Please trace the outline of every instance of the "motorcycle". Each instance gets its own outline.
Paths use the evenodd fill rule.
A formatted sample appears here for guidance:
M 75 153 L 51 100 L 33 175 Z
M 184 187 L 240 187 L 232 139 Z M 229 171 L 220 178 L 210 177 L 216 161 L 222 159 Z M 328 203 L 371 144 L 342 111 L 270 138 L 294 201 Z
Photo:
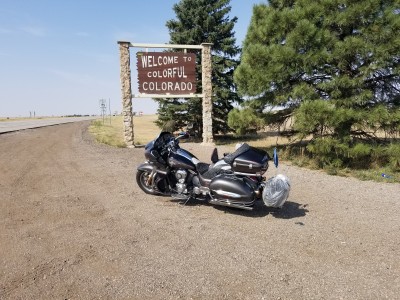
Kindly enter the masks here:
M 161 132 L 158 137 L 146 145 L 144 153 L 146 162 L 138 166 L 136 177 L 137 184 L 146 194 L 170 196 L 175 199 L 184 200 L 185 204 L 191 199 L 201 200 L 213 204 L 249 210 L 253 209 L 256 201 L 262 200 L 266 206 L 271 207 L 281 208 L 289 196 L 290 184 L 287 177 L 280 174 L 267 180 L 263 175 L 268 169 L 271 158 L 267 152 L 244 143 L 232 153 L 224 154 L 224 158 L 218 158 L 218 152 L 216 147 L 211 156 L 212 164 L 202 162 L 193 154 L 179 146 L 179 140 L 190 137 L 187 133 L 181 133 L 176 137 L 169 132 Z M 274 161 L 277 167 L 278 157 L 274 150 Z

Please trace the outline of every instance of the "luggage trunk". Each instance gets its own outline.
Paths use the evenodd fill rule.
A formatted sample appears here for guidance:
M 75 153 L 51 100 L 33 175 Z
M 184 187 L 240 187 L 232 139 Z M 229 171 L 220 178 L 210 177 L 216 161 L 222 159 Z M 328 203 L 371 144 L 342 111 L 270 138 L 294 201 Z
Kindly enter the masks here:
M 234 159 L 231 165 L 234 172 L 241 173 L 248 175 L 248 174 L 261 175 L 266 172 L 268 168 L 268 164 L 269 156 L 265 151 L 251 147 L 249 149 L 243 153 L 242 153 L 235 158 Z

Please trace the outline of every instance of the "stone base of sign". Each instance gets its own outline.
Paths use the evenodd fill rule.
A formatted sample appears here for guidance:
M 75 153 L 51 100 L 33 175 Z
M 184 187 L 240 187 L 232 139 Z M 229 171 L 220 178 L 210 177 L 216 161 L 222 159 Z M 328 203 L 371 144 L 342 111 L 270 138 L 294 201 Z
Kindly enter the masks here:
M 120 74 L 121 88 L 123 109 L 122 109 L 124 128 L 124 141 L 127 146 L 134 146 L 134 137 L 132 109 L 132 97 L 131 82 L 130 59 L 130 50 L 129 52 L 130 42 L 119 42 L 120 56 Z
M 213 104 L 212 101 L 212 67 L 211 48 L 212 44 L 208 43 L 203 43 L 202 53 L 202 87 L 203 95 L 202 108 L 203 130 L 203 144 L 213 144 L 212 119 Z
M 123 115 L 124 131 L 124 140 L 126 145 L 129 146 L 134 146 L 134 142 L 133 125 L 133 117 L 131 112 L 129 111 L 123 111 Z

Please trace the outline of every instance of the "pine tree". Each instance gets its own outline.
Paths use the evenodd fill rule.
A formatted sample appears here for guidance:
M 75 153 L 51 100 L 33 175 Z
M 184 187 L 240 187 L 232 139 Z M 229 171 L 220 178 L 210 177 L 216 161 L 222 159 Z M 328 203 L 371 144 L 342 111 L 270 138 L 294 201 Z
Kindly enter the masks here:
M 286 108 L 274 121 L 295 116 L 295 128 L 303 137 L 312 134 L 317 140 L 329 135 L 334 142 L 350 145 L 354 138 L 372 138 L 378 130 L 398 134 L 400 130 L 400 34 L 400 1 L 394 0 L 270 0 L 268 4 L 256 5 L 243 47 L 241 62 L 235 73 L 235 81 L 241 94 L 254 97 L 249 105 L 261 111 L 270 106 L 282 106 Z
M 170 43 L 175 44 L 188 44 L 199 45 L 202 43 L 212 43 L 212 64 L 213 69 L 212 74 L 213 96 L 212 94 L 213 106 L 213 132 L 226 132 L 230 129 L 227 125 L 227 118 L 228 112 L 232 109 L 235 102 L 240 103 L 241 99 L 237 95 L 235 86 L 233 80 L 233 73 L 238 64 L 238 60 L 235 58 L 240 52 L 240 48 L 235 45 L 236 41 L 234 34 L 233 28 L 237 20 L 237 17 L 230 19 L 228 15 L 231 9 L 229 4 L 231 0 L 182 0 L 172 7 L 176 15 L 176 19 L 170 20 L 166 23 L 170 34 Z M 159 117 L 157 124 L 161 127 L 168 122 L 174 121 L 176 130 L 186 124 L 190 123 L 194 124 L 194 129 L 201 137 L 202 129 L 202 99 L 196 98 L 189 98 L 187 99 L 154 99 L 160 103 L 158 111 Z M 197 57 L 197 92 L 201 94 L 201 57 L 199 53 Z

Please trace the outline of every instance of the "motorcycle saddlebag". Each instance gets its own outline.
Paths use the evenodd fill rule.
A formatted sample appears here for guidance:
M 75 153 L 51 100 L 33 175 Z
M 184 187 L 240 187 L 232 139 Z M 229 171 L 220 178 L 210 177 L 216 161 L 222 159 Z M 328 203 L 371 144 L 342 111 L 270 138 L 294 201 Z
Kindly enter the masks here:
M 211 182 L 209 187 L 211 191 L 212 196 L 216 199 L 222 201 L 227 201 L 231 203 L 242 204 L 248 204 L 254 202 L 255 194 L 254 189 L 242 178 L 237 177 L 231 174 L 222 174 L 215 177 Z
M 224 161 L 231 165 L 233 171 L 238 173 L 249 174 L 253 174 L 262 175 L 267 171 L 268 167 L 268 162 L 270 159 L 269 155 L 263 150 L 252 147 L 245 143 L 244 143 L 234 152 L 225 156 Z

